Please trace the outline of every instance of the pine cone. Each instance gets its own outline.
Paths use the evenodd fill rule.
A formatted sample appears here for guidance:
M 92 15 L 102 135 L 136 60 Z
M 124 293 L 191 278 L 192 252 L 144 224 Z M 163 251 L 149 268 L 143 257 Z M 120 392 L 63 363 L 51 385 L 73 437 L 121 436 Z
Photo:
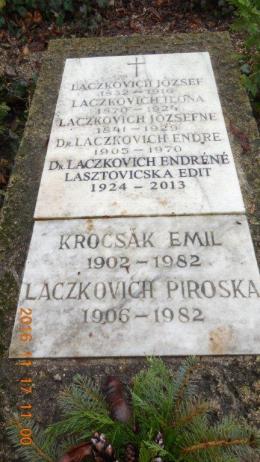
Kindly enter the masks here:
M 91 439 L 92 447 L 92 451 L 94 459 L 95 462 L 115 462 L 115 454 L 112 446 L 108 443 L 104 434 L 101 434 L 97 432 L 95 432 L 95 433 Z
M 107 441 L 104 435 L 96 432 L 91 439 L 91 441 L 72 448 L 64 455 L 59 460 L 59 462 L 82 462 L 88 460 L 94 462 L 116 462 L 113 448 Z
M 137 452 L 135 447 L 130 443 L 126 445 L 125 451 L 125 455 L 124 462 L 136 462 L 137 460 Z
M 164 443 L 163 436 L 161 432 L 158 432 L 155 438 L 155 443 L 159 445 L 163 450 L 164 447 Z M 163 460 L 160 456 L 156 456 L 153 460 L 153 462 L 163 462 Z
M 155 438 L 155 443 L 159 445 L 162 448 L 164 448 L 164 443 L 163 436 L 161 432 L 158 432 Z
M 123 385 L 119 379 L 115 377 L 108 377 L 104 389 L 106 400 L 111 410 L 111 414 L 114 419 L 124 423 L 127 423 L 131 418 L 131 410 L 129 404 L 126 399 L 124 395 L 124 390 Z

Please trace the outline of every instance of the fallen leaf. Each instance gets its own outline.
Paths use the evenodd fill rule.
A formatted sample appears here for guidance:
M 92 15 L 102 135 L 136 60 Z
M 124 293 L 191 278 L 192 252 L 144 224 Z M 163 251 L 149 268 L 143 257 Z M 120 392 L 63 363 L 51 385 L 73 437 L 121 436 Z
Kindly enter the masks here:
M 31 24 L 33 20 L 33 16 L 31 12 L 28 11 L 26 14 L 25 18 L 24 16 L 24 21 L 27 27 L 31 25 L 29 24 Z
M 104 388 L 105 397 L 110 409 L 113 419 L 121 422 L 126 423 L 131 419 L 131 409 L 128 401 L 125 396 L 124 387 L 122 383 L 118 378 L 113 376 L 109 376 L 106 381 Z
M 0 172 L 0 185 L 2 186 L 6 186 L 8 181 L 7 176 L 6 176 Z
M 41 11 L 36 10 L 35 12 L 34 10 L 33 17 L 33 22 L 37 24 L 41 23 L 42 21 L 42 16 L 40 12 Z
M 256 210 L 256 205 L 257 204 L 253 203 L 249 206 L 249 212 L 250 214 L 254 214 Z
M 130 23 L 130 27 L 133 31 L 138 32 L 142 32 L 144 31 L 144 27 L 143 26 L 140 22 L 135 20 L 131 20 Z
M 162 20 L 162 18 L 160 14 L 159 14 L 155 8 L 151 7 L 149 9 L 150 14 L 160 21 Z
M 164 4 L 168 4 L 168 0 L 156 0 L 156 6 L 160 7 L 161 6 L 166 5 Z
M 8 77 L 15 77 L 17 75 L 16 71 L 14 67 L 7 64 L 5 68 L 5 72 Z
M 45 41 L 42 42 L 38 41 L 34 41 L 30 43 L 30 51 L 33 52 L 43 51 L 45 48 Z
M 22 50 L 22 52 L 24 56 L 28 56 L 30 53 L 30 51 L 28 45 L 25 45 Z
M 70 450 L 64 455 L 59 459 L 59 462 L 82 462 L 86 457 L 91 456 L 92 452 L 92 444 L 90 443 L 84 443 L 80 445 L 75 447 Z

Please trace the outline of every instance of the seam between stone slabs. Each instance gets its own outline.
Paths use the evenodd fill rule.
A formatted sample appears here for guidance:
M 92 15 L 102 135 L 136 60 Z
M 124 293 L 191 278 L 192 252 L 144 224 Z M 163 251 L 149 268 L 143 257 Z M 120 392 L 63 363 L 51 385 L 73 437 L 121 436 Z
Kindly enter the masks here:
M 243 216 L 247 217 L 247 214 L 242 212 L 229 212 L 224 213 L 220 212 L 215 212 L 213 213 L 199 213 L 193 214 L 189 213 L 185 214 L 165 214 L 167 213 L 159 214 L 158 213 L 154 214 L 140 215 L 136 214 L 118 215 L 90 215 L 67 217 L 47 217 L 35 218 L 34 222 L 55 221 L 62 221 L 83 220 L 87 219 L 88 220 L 113 219 L 117 219 L 124 218 L 122 219 L 133 218 L 152 218 L 156 217 L 161 218 L 165 217 L 169 218 L 188 217 L 194 217 L 199 216 L 203 217 L 214 216 Z

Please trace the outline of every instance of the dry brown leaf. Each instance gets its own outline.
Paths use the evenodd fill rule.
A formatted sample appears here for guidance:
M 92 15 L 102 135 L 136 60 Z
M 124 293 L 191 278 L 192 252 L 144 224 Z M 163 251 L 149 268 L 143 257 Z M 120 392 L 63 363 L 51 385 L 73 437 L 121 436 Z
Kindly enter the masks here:
M 73 448 L 64 455 L 59 459 L 59 462 L 82 462 L 86 457 L 90 457 L 92 453 L 92 444 L 90 443 L 84 443 L 80 445 Z
M 25 45 L 22 50 L 22 52 L 24 56 L 28 56 L 30 53 L 30 51 L 28 45 Z
M 161 16 L 155 8 L 151 7 L 148 10 L 151 15 L 160 21 L 162 20 L 162 17 Z
M 156 5 L 156 6 L 160 7 L 165 5 L 169 3 L 169 0 L 157 0 L 155 1 Z
M 35 12 L 34 10 L 33 17 L 33 22 L 37 24 L 41 23 L 42 21 L 42 16 L 40 12 L 41 11 L 36 10 Z
M 130 28 L 135 32 L 143 32 L 144 30 L 144 28 L 142 24 L 138 21 L 132 19 L 130 22 Z
M 124 395 L 124 387 L 121 381 L 116 377 L 111 376 L 107 378 L 104 389 L 106 400 L 110 408 L 112 417 L 116 420 L 120 421 L 124 423 L 128 422 L 131 418 L 131 410 L 129 404 Z
M 43 51 L 45 48 L 45 41 L 43 37 L 43 41 L 34 41 L 30 43 L 30 51 L 33 52 Z
M 30 26 L 33 20 L 33 14 L 31 12 L 27 12 L 25 17 L 24 17 L 23 21 L 26 27 Z
M 249 212 L 250 214 L 254 214 L 256 210 L 256 205 L 257 204 L 253 203 L 249 206 Z
M 8 181 L 7 177 L 3 174 L 1 172 L 0 174 L 0 185 L 2 186 L 6 186 Z

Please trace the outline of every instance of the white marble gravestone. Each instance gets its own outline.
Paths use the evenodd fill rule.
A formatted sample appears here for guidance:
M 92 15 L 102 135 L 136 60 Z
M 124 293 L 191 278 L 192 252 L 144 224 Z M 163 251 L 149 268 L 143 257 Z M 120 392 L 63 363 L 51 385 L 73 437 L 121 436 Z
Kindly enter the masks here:
M 19 323 L 19 310 L 33 310 L 33 340 L 30 346 L 33 357 L 125 356 L 205 354 L 235 354 L 260 353 L 260 329 L 259 318 L 260 288 L 258 272 L 246 217 L 226 216 L 172 217 L 56 220 L 36 222 L 28 256 L 20 297 L 17 316 L 10 353 L 11 357 L 17 357 L 25 347 L 22 341 Z
M 204 53 L 186 53 L 68 59 L 65 66 L 35 212 L 35 219 L 114 216 L 181 215 L 219 213 L 244 213 L 244 207 L 209 55 Z
M 32 357 L 83 357 L 206 354 L 251 354 L 260 352 L 260 280 L 236 171 L 208 52 L 70 59 L 66 61 L 35 211 L 35 224 L 22 284 L 10 350 L 10 357 L 19 357 L 26 347 L 20 323 L 21 312 L 31 311 L 33 320 L 30 346 Z

